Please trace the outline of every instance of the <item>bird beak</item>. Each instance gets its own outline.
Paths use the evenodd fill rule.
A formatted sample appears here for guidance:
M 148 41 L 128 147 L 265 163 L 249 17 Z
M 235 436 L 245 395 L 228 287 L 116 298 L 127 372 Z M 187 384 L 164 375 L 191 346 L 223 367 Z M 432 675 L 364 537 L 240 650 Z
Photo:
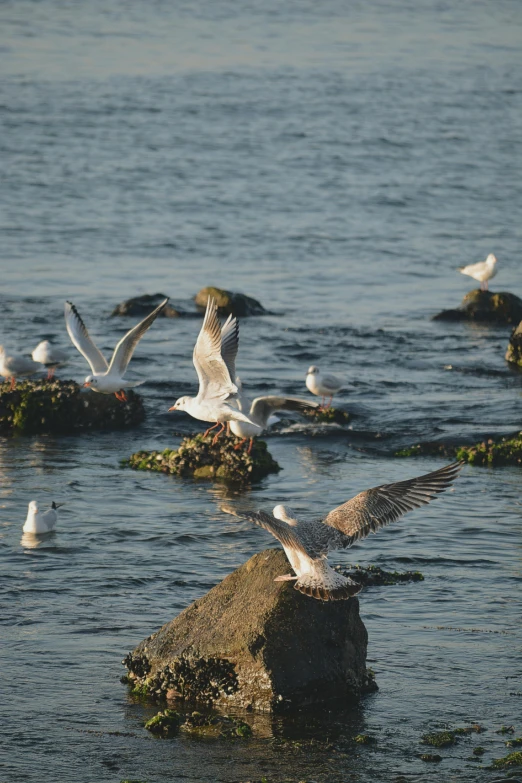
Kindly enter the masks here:
M 169 412 L 175 410 L 176 410 L 176 406 L 175 405 L 171 407 L 168 410 Z
M 83 387 L 90 387 L 91 385 L 91 383 L 89 382 L 85 382 L 83 385 Z

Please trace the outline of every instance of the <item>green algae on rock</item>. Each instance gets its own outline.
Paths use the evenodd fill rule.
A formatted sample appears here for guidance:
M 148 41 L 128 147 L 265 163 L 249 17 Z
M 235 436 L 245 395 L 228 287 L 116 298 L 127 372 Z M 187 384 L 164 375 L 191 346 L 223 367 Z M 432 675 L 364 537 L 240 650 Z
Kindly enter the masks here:
M 374 744 L 376 741 L 376 739 L 370 735 L 364 734 L 359 734 L 352 738 L 357 744 L 361 744 L 365 745 Z
M 170 709 L 166 709 L 163 711 L 158 713 L 152 718 L 144 724 L 145 728 L 152 733 L 164 737 L 170 737 L 177 734 L 182 720 L 178 712 Z
M 126 391 L 128 399 L 125 403 L 117 400 L 114 395 L 107 395 L 82 390 L 78 384 L 73 381 L 54 380 L 29 381 L 19 382 L 12 391 L 8 383 L 0 383 L 0 435 L 71 433 L 80 431 L 124 429 L 141 423 L 145 417 L 142 398 L 131 390 Z
M 507 350 L 505 356 L 505 360 L 522 368 L 522 320 L 511 334 Z
M 211 286 L 202 289 L 196 294 L 195 299 L 196 306 L 205 309 L 209 298 L 214 298 L 218 307 L 218 315 L 225 316 L 231 315 L 236 317 L 240 317 L 262 315 L 267 312 L 261 303 L 253 298 L 241 293 L 237 293 Z
M 450 459 L 461 460 L 470 464 L 491 466 L 514 465 L 522 465 L 522 433 L 514 433 L 513 435 L 505 436 L 497 440 L 490 438 L 474 445 L 457 445 L 428 442 L 401 449 L 395 452 L 394 456 L 399 457 L 432 456 L 443 456 Z
M 459 308 L 446 310 L 434 316 L 433 320 L 439 321 L 471 321 L 498 324 L 518 324 L 522 319 L 522 300 L 514 294 L 507 292 L 494 292 L 475 289 L 466 294 Z
M 442 761 L 442 757 L 440 755 L 436 754 L 422 754 L 420 757 L 421 760 L 425 762 L 438 762 Z
M 492 768 L 503 768 L 515 766 L 522 766 L 522 751 L 516 751 L 502 758 L 498 759 L 494 759 L 492 763 Z
M 330 407 L 326 408 L 313 408 L 302 411 L 303 415 L 319 423 L 335 423 L 340 425 L 344 425 L 350 422 L 351 419 L 350 415 L 347 411 L 337 408 Z
M 241 483 L 256 481 L 271 473 L 277 472 L 281 469 L 268 450 L 265 442 L 255 438 L 250 455 L 241 439 L 234 436 L 222 435 L 214 446 L 212 434 L 205 438 L 200 434 L 192 438 L 185 438 L 177 449 L 167 449 L 162 452 L 153 451 L 151 452 L 141 451 L 134 454 L 122 463 L 136 470 L 149 470 L 187 477 L 218 480 Z
M 451 731 L 440 731 L 442 732 L 429 733 L 422 735 L 422 743 L 428 745 L 435 747 L 446 747 L 455 744 L 455 732 Z

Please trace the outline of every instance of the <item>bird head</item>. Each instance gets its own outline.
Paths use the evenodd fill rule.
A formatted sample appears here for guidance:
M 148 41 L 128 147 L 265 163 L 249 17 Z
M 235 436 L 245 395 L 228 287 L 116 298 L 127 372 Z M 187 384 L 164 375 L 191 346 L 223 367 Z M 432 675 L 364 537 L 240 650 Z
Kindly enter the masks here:
M 293 526 L 297 525 L 298 523 L 294 513 L 291 509 L 282 505 L 276 505 L 273 510 L 272 513 L 275 518 L 285 522 L 290 525 Z
M 487 258 L 486 261 L 487 264 L 491 266 L 493 266 L 497 263 L 497 259 L 494 254 L 490 253 Z
M 317 366 L 311 365 L 313 366 L 310 366 L 307 372 L 307 375 L 315 375 L 319 373 L 319 369 Z
M 38 505 L 37 501 L 34 500 L 29 503 L 28 510 L 28 512 L 33 514 L 37 514 L 39 509 L 38 510 Z
M 98 386 L 98 382 L 97 378 L 91 375 L 90 375 L 85 378 L 85 381 L 83 385 L 85 387 L 91 388 L 95 388 Z
M 182 411 L 186 410 L 187 405 L 190 398 L 186 396 L 182 397 L 180 397 L 173 406 L 169 408 L 169 411 L 177 410 Z

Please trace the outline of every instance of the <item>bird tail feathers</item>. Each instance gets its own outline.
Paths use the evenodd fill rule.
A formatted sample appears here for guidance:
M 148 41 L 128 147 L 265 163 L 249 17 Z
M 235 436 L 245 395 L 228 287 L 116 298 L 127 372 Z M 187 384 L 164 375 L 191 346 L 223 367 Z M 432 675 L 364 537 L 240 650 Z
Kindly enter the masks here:
M 293 588 L 306 595 L 320 600 L 327 601 L 344 600 L 356 595 L 361 591 L 362 586 L 350 578 L 342 575 L 332 569 L 325 563 L 326 567 L 322 574 L 318 573 L 312 573 L 302 574 L 295 583 Z

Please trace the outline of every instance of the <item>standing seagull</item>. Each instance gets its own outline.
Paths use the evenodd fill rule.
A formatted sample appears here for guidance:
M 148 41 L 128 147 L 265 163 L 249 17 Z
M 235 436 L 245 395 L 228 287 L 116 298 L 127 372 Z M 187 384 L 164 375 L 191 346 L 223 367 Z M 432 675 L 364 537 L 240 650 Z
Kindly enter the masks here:
M 463 274 L 470 276 L 481 283 L 481 290 L 488 291 L 488 281 L 494 277 L 497 273 L 496 265 L 497 261 L 496 257 L 491 252 L 484 261 L 458 268 L 458 271 Z
M 114 394 L 119 401 L 127 401 L 125 389 L 141 385 L 144 381 L 131 382 L 123 380 L 123 376 L 131 359 L 138 342 L 151 325 L 168 302 L 168 297 L 144 319 L 126 334 L 118 343 L 113 353 L 110 365 L 91 339 L 86 327 L 75 306 L 70 302 L 65 302 L 65 318 L 67 330 L 72 342 L 87 361 L 93 373 L 85 378 L 84 386 L 104 394 Z
M 57 504 L 53 501 L 50 509 L 45 512 L 40 513 L 37 501 L 32 500 L 29 504 L 27 517 L 23 529 L 23 533 L 28 534 L 44 534 L 53 530 L 58 519 L 57 510 L 62 504 Z
M 45 366 L 48 370 L 48 380 L 52 379 L 56 368 L 60 365 L 66 362 L 68 357 L 66 353 L 55 347 L 47 340 L 46 340 L 39 343 L 32 353 L 32 357 L 35 362 L 39 362 Z
M 19 354 L 7 354 L 3 346 L 0 346 L 0 375 L 11 381 L 10 389 L 13 390 L 16 385 L 16 378 L 22 376 L 30 376 L 43 369 L 42 365 L 31 359 Z
M 264 430 L 269 424 L 270 417 L 278 411 L 294 411 L 302 413 L 319 407 L 318 403 L 305 401 L 294 397 L 274 396 L 257 397 L 251 402 L 242 392 L 242 385 L 239 377 L 236 377 L 236 384 L 238 388 L 238 396 L 237 403 L 239 410 L 248 412 L 249 417 L 255 424 L 239 421 L 231 421 L 230 428 L 233 434 L 244 439 L 236 448 L 240 447 L 246 440 L 251 439 L 247 453 L 251 452 L 254 436 L 260 434 L 259 429 Z
M 239 421 L 250 424 L 258 435 L 262 428 L 236 407 L 238 388 L 231 380 L 235 375 L 235 363 L 239 342 L 239 326 L 236 318 L 229 316 L 222 329 L 217 316 L 217 306 L 214 298 L 209 298 L 203 323 L 193 353 L 193 361 L 199 380 L 199 390 L 196 397 L 183 396 L 169 410 L 185 411 L 195 418 L 207 422 L 215 422 L 214 426 L 205 430 L 204 437 L 221 423 L 221 428 L 212 440 L 213 446 L 224 430 L 226 422 Z
M 360 493 L 350 500 L 329 512 L 322 520 L 297 520 L 291 510 L 281 505 L 276 506 L 271 514 L 262 511 L 238 513 L 225 506 L 224 510 L 253 522 L 272 533 L 281 543 L 296 576 L 290 574 L 277 577 L 275 581 L 295 581 L 294 588 L 309 596 L 325 601 L 345 599 L 360 592 L 361 585 L 333 570 L 327 563 L 327 557 L 330 550 L 348 548 L 356 541 L 392 522 L 396 521 L 409 511 L 429 503 L 435 495 L 447 489 L 457 477 L 462 464 L 457 462 L 430 473 L 408 480 L 379 486 Z
M 332 374 L 322 374 L 317 366 L 310 366 L 307 372 L 306 379 L 306 386 L 311 393 L 322 398 L 321 407 L 330 407 L 333 399 L 334 394 L 341 390 L 345 385 L 343 380 L 337 376 Z M 325 398 L 330 398 L 328 405 L 324 406 Z

